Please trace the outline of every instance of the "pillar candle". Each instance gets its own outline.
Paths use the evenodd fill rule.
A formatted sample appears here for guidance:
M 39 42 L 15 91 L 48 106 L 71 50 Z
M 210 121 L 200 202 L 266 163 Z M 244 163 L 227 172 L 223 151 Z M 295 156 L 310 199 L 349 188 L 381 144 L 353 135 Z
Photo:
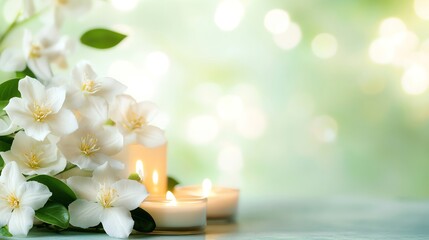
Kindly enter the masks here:
M 147 148 L 142 145 L 138 144 L 131 144 L 124 148 L 123 152 L 119 155 L 119 157 L 125 165 L 125 170 L 127 176 L 132 173 L 136 173 L 137 171 L 136 167 L 138 159 L 142 162 L 143 170 L 140 174 L 142 179 L 142 182 L 146 187 L 150 195 L 160 195 L 165 196 L 167 189 L 167 156 L 166 151 L 167 147 L 166 144 L 159 147 L 153 148 Z

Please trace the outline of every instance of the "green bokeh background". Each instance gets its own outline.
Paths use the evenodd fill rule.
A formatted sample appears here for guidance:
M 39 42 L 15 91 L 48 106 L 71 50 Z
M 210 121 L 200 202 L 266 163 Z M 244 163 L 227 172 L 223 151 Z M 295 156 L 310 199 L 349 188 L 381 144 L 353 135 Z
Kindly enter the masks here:
M 429 92 L 414 96 L 406 94 L 401 87 L 402 70 L 393 66 L 373 64 L 368 54 L 369 45 L 377 36 L 380 22 L 387 17 L 399 17 L 422 39 L 429 37 L 429 22 L 418 18 L 413 9 L 413 1 L 367 0 L 352 1 L 334 0 L 274 1 L 242 1 L 245 8 L 244 17 L 237 28 L 229 32 L 222 31 L 216 26 L 213 17 L 219 1 L 165 1 L 145 0 L 140 2 L 134 10 L 126 12 L 117 11 L 107 3 L 98 3 L 95 10 L 78 20 L 68 19 L 62 32 L 77 39 L 86 30 L 96 27 L 115 28 L 119 24 L 132 30 L 127 40 L 114 49 L 106 51 L 95 50 L 79 45 L 71 58 L 71 65 L 82 58 L 90 60 L 101 75 L 107 75 L 112 62 L 121 60 L 140 65 L 151 51 L 161 51 L 168 55 L 171 67 L 165 76 L 153 79 L 159 85 L 159 89 L 152 99 L 168 114 L 170 121 L 166 128 L 168 139 L 169 173 L 185 184 L 200 183 L 206 176 L 217 182 L 240 187 L 244 196 L 264 195 L 298 197 L 314 197 L 338 195 L 359 195 L 381 197 L 424 198 L 429 196 L 427 184 L 429 180 Z M 252 90 L 252 100 L 244 103 L 258 108 L 265 114 L 266 126 L 264 133 L 253 139 L 242 137 L 233 125 L 223 124 L 218 117 L 216 107 L 217 95 L 211 103 L 205 103 L 196 97 L 198 88 L 207 82 L 218 87 L 220 96 L 233 94 L 240 96 L 242 87 Z M 278 47 L 264 25 L 265 13 L 274 8 L 284 9 L 301 28 L 302 38 L 298 46 L 291 50 L 284 50 Z M 199 115 L 211 115 L 220 122 L 220 133 L 208 143 L 198 145 L 188 140 L 187 133 L 189 119 Z M 233 173 L 237 178 L 231 178 L 221 171 L 217 161 L 220 150 L 226 141 L 241 148 L 243 159 L 242 170 Z M 338 44 L 337 54 L 330 59 L 320 59 L 312 53 L 311 42 L 318 33 L 329 33 L 336 37 Z M 316 140 L 311 127 L 319 116 L 328 116 L 336 121 L 338 128 L 335 141 L 326 143 Z M 0 30 L 4 30 L 7 23 L 0 19 Z M 27 25 L 34 29 L 41 24 L 36 22 Z M 140 81 L 143 77 L 137 74 L 134 81 Z M 4 80 L 8 74 L 2 73 Z

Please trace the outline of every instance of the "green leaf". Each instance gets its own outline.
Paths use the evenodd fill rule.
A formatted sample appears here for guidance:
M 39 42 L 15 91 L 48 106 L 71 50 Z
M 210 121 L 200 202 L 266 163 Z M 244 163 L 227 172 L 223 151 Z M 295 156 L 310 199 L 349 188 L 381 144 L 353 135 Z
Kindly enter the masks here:
M 37 210 L 35 213 L 36 218 L 45 223 L 47 223 L 64 229 L 68 228 L 69 224 L 70 216 L 68 211 L 66 207 L 58 203 L 53 202 L 49 201 L 43 208 Z
M 13 138 L 6 136 L 0 136 L 0 152 L 6 151 L 10 150 L 13 139 Z M 0 155 L 0 171 L 4 166 L 4 161 Z
M 8 105 L 9 101 L 10 100 L 0 100 L 0 117 L 6 115 L 6 111 L 5 113 L 4 108 L 5 107 Z
M 11 150 L 10 149 L 11 145 L 13 141 L 13 138 L 8 136 L 0 136 L 0 152 L 5 151 Z
M 0 236 L 8 237 L 12 237 L 12 235 L 8 230 L 7 226 L 3 226 L 5 227 L 1 227 L 0 230 Z
M 10 101 L 7 100 L 0 100 L 0 108 L 2 109 L 7 106 L 8 102 Z
M 126 36 L 126 35 L 106 29 L 103 29 L 99 28 L 97 29 L 93 29 L 86 32 L 81 36 L 80 40 L 83 44 L 94 48 L 101 49 L 106 49 L 111 48 L 115 46 L 121 42 Z
M 61 204 L 67 207 L 70 203 L 77 199 L 77 198 L 74 192 L 63 182 L 51 176 L 45 175 L 37 175 L 30 178 L 29 177 L 29 181 L 36 181 L 43 184 L 47 186 L 52 193 L 50 200 Z
M 167 187 L 169 191 L 173 191 L 175 186 L 179 184 L 179 182 L 177 180 L 172 177 L 168 176 L 168 187 Z
M 19 91 L 18 90 L 18 83 L 20 79 L 19 78 L 15 78 L 10 80 L 9 80 L 0 84 L 0 100 L 9 101 L 9 99 L 13 98 L 14 97 L 20 97 L 21 95 Z
M 144 210 L 140 208 L 131 211 L 131 215 L 134 221 L 134 225 L 133 229 L 140 232 L 144 232 L 146 233 L 151 232 L 155 229 L 156 225 L 156 224 L 154 220 L 150 214 Z
M 23 78 L 27 76 L 34 78 L 36 78 L 35 74 L 28 68 L 28 67 L 27 65 L 26 67 L 23 71 L 17 72 L 15 72 L 17 78 Z

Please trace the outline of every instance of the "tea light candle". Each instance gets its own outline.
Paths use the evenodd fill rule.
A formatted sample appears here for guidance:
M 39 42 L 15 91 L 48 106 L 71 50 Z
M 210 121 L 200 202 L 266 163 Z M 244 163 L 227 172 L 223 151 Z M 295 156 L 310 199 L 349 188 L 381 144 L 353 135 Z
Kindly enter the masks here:
M 205 179 L 202 185 L 192 186 L 176 187 L 174 191 L 177 196 L 186 195 L 191 195 L 198 196 L 207 197 L 207 218 L 211 220 L 234 220 L 237 212 L 239 193 L 238 189 L 215 186 L 213 187 L 211 182 L 209 179 Z
M 141 208 L 145 210 L 153 217 L 156 224 L 156 231 L 184 231 L 188 232 L 204 230 L 206 225 L 206 205 L 207 201 L 206 198 L 191 196 L 182 196 L 177 198 L 169 191 L 168 191 L 165 198 L 149 196 L 140 206 Z

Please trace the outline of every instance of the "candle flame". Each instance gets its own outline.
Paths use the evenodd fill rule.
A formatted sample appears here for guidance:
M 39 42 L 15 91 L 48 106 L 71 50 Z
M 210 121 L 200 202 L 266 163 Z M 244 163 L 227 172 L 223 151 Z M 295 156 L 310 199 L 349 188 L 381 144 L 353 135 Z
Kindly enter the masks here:
M 167 191 L 166 196 L 167 201 L 171 202 L 172 203 L 176 203 L 176 199 L 174 195 L 171 191 Z
M 136 165 L 136 171 L 139 176 L 142 181 L 144 177 L 144 171 L 143 164 L 142 160 L 138 159 L 140 160 L 137 160 Z
M 207 178 L 203 180 L 202 187 L 202 192 L 203 196 L 208 197 L 210 193 L 212 188 L 212 182 L 210 181 L 211 180 Z
M 157 170 L 154 170 L 152 177 L 152 180 L 155 186 L 156 185 L 158 184 L 158 179 L 159 181 L 158 177 L 159 179 L 158 172 Z

